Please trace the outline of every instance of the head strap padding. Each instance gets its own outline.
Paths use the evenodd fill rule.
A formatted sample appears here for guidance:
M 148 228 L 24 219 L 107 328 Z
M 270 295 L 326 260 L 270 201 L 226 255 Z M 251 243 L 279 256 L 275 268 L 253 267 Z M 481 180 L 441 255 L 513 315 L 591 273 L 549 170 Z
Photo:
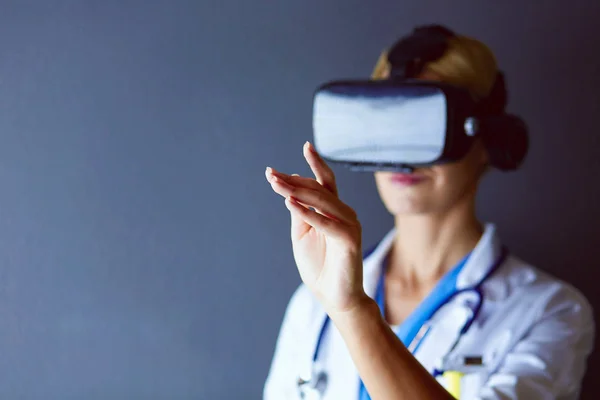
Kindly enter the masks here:
M 388 53 L 387 58 L 390 65 L 390 79 L 397 79 L 414 78 L 420 73 L 425 65 L 442 57 L 447 50 L 448 46 L 448 39 L 455 36 L 453 32 L 444 26 L 438 25 L 428 25 L 415 28 L 411 35 L 400 38 L 392 47 Z

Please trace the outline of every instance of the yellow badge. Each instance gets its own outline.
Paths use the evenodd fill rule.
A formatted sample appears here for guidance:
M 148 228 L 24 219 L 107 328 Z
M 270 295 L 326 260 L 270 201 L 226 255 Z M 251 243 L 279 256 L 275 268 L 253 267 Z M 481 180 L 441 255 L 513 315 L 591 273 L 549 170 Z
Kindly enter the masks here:
M 445 385 L 447 391 L 456 399 L 460 399 L 461 391 L 461 381 L 464 374 L 462 372 L 454 371 L 447 371 L 442 374 Z

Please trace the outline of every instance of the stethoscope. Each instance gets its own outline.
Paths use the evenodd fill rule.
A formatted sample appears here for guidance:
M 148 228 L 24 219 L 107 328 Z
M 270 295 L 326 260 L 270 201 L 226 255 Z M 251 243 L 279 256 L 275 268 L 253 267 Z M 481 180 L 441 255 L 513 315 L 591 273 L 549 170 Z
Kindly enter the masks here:
M 461 339 L 468 331 L 476 319 L 481 309 L 484 298 L 482 287 L 483 283 L 492 275 L 496 272 L 506 259 L 508 255 L 508 248 L 502 247 L 501 254 L 494 262 L 487 272 L 475 285 L 455 291 L 442 302 L 429 316 L 426 322 L 411 342 L 407 348 L 413 354 L 425 338 L 431 327 L 431 319 L 436 312 L 451 301 L 456 296 L 467 293 L 472 293 L 476 300 L 468 303 L 471 312 L 459 332 L 448 353 L 455 349 Z M 329 316 L 326 316 L 321 326 L 313 354 L 310 375 L 307 379 L 298 377 L 297 386 L 301 399 L 322 399 L 327 385 L 328 376 L 326 371 L 315 368 L 317 364 L 322 343 L 330 322 Z M 376 297 L 378 297 L 383 289 L 384 279 L 383 269 L 387 263 L 382 262 L 382 272 L 378 284 Z M 436 368 L 432 373 L 435 378 L 444 372 Z

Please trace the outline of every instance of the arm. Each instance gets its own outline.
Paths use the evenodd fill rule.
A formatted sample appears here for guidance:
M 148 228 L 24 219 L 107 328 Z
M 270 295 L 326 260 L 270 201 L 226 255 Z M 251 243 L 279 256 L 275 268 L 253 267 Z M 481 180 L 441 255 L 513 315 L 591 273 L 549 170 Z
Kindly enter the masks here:
M 488 380 L 480 392 L 480 399 L 492 400 L 525 399 L 531 400 L 552 399 L 579 399 L 582 382 L 586 368 L 587 359 L 594 346 L 595 326 L 592 309 L 586 299 L 575 290 L 569 287 L 564 287 L 554 294 L 545 308 L 539 321 L 514 347 L 506 356 L 499 368 Z
M 407 349 L 385 322 L 377 305 L 373 300 L 367 297 L 361 303 L 351 310 L 331 315 L 332 320 L 340 332 L 347 346 L 360 375 L 370 395 L 373 400 L 386 399 L 422 399 L 449 400 L 453 398 L 422 366 Z
M 451 399 L 451 397 L 408 351 L 387 325 L 374 302 L 364 292 L 362 275 L 361 226 L 354 210 L 339 199 L 333 172 L 308 143 L 304 148 L 304 155 L 316 178 L 312 179 L 284 174 L 268 167 L 266 176 L 274 191 L 286 199 L 285 203 L 290 212 L 292 246 L 297 267 L 303 281 L 323 307 L 342 335 L 355 365 L 370 395 L 373 400 L 408 400 Z
M 579 399 L 581 385 L 586 369 L 586 361 L 593 349 L 595 336 L 595 325 L 592 308 L 583 296 L 572 288 L 564 286 L 553 295 L 543 311 L 539 321 L 514 347 L 506 356 L 499 368 L 487 381 L 481 390 L 478 398 L 484 400 L 508 400 Z M 332 320 L 338 328 L 347 345 L 361 377 L 373 399 L 453 399 L 408 351 L 385 322 L 376 303 L 367 297 L 363 304 L 350 311 L 332 315 Z

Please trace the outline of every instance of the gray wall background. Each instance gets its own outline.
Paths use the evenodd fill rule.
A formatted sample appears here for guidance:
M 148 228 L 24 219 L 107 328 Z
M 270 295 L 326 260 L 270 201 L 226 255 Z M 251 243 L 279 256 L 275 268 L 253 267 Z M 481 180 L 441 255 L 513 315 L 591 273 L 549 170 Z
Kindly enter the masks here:
M 311 95 L 316 85 L 333 78 L 367 76 L 382 49 L 417 24 L 439 22 L 488 42 L 507 74 L 512 96 L 510 108 L 526 117 L 531 127 L 532 149 L 523 170 L 513 174 L 493 173 L 483 185 L 480 198 L 480 217 L 496 222 L 507 244 L 522 257 L 578 286 L 599 310 L 598 272 L 600 141 L 596 116 L 600 111 L 599 9 L 597 0 L 547 0 L 543 2 L 459 0 L 281 1 L 72 1 L 0 1 L 0 399 L 259 399 L 286 302 L 299 282 L 288 239 L 289 217 L 282 200 L 273 194 L 263 175 L 267 165 L 292 173 L 308 174 L 300 146 L 311 137 Z M 364 226 L 366 245 L 373 244 L 393 223 L 378 198 L 372 177 L 337 169 L 342 198 L 357 210 Z M 597 398 L 597 389 L 590 379 L 586 398 Z

